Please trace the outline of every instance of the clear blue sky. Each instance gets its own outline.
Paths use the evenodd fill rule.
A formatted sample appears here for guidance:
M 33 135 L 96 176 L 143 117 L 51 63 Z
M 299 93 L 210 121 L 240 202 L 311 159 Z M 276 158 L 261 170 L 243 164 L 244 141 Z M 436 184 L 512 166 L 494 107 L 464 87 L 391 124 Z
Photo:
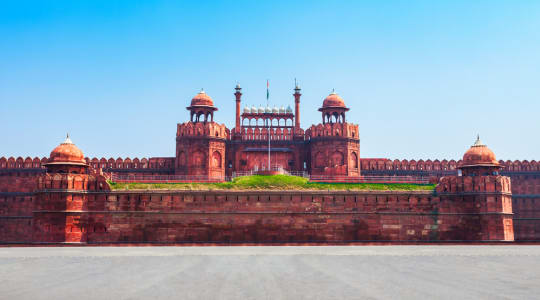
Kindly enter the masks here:
M 176 123 L 186 121 L 189 115 L 185 108 L 202 86 L 219 108 L 214 119 L 232 128 L 234 124 L 234 84 L 242 84 L 244 104 L 259 105 L 265 102 L 266 79 L 270 79 L 271 104 L 293 105 L 292 88 L 296 77 L 302 87 L 301 124 L 304 129 L 321 120 L 318 107 L 334 87 L 350 108 L 347 119 L 360 125 L 361 157 L 414 158 L 459 158 L 474 141 L 476 134 L 502 159 L 540 159 L 540 1 L 492 1 L 479 1 L 248 1 L 86 1 L 4 1 L 0 2 L 0 126 L 2 133 L 0 156 L 47 156 L 69 130 L 74 142 L 90 157 L 132 157 L 174 156 Z

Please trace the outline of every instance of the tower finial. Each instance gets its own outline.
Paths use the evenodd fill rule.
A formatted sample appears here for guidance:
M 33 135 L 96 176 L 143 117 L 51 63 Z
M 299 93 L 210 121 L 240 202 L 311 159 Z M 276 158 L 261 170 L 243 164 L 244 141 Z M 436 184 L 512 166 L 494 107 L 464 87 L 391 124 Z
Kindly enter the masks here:
M 69 133 L 67 133 L 66 136 L 66 138 L 64 142 L 62 143 L 65 144 L 72 144 L 74 143 L 70 140 Z
M 333 88 L 331 94 L 337 94 L 335 92 L 335 88 Z
M 481 141 L 479 135 L 480 134 L 477 134 L 477 138 L 473 146 L 485 146 Z

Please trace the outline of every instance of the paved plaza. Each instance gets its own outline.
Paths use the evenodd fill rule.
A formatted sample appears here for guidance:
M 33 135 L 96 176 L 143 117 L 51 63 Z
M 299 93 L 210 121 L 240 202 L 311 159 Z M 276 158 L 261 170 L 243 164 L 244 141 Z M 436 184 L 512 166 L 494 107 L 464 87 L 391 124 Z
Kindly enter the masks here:
M 512 299 L 538 299 L 540 292 L 540 247 L 536 246 L 352 246 L 298 247 L 88 247 L 0 248 L 0 299 L 263 299 Z

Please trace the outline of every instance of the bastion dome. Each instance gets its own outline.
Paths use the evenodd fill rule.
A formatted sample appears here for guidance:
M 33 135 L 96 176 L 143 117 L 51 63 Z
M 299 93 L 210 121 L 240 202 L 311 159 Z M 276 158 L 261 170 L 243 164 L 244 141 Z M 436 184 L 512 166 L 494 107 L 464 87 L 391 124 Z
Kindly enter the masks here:
M 191 102 L 191 106 L 214 106 L 212 98 L 208 95 L 206 94 L 204 90 L 201 90 L 198 94 L 193 97 Z
M 70 140 L 69 135 L 67 135 L 66 140 L 57 147 L 53 149 L 47 162 L 48 165 L 57 164 L 84 165 L 86 165 L 86 163 L 83 152 Z
M 462 163 L 462 167 L 475 166 L 500 166 L 493 151 L 491 150 L 485 145 L 480 141 L 478 136 L 476 141 L 465 153 L 463 157 Z
M 323 104 L 323 108 L 330 108 L 339 107 L 346 108 L 344 100 L 337 94 L 336 94 L 333 90 L 331 94 L 330 94 L 324 99 Z

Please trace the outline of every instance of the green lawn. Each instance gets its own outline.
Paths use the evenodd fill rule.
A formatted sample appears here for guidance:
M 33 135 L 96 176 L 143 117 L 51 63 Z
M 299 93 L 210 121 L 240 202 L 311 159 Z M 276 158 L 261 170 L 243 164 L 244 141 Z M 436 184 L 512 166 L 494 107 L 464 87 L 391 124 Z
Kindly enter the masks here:
M 253 176 L 237 177 L 230 182 L 216 183 L 121 183 L 109 182 L 113 190 L 161 190 L 165 189 L 170 190 L 408 190 L 434 190 L 435 184 L 424 184 L 380 183 L 319 183 L 309 182 L 308 179 L 302 177 L 283 175 L 279 175 L 267 176 L 255 175 Z

